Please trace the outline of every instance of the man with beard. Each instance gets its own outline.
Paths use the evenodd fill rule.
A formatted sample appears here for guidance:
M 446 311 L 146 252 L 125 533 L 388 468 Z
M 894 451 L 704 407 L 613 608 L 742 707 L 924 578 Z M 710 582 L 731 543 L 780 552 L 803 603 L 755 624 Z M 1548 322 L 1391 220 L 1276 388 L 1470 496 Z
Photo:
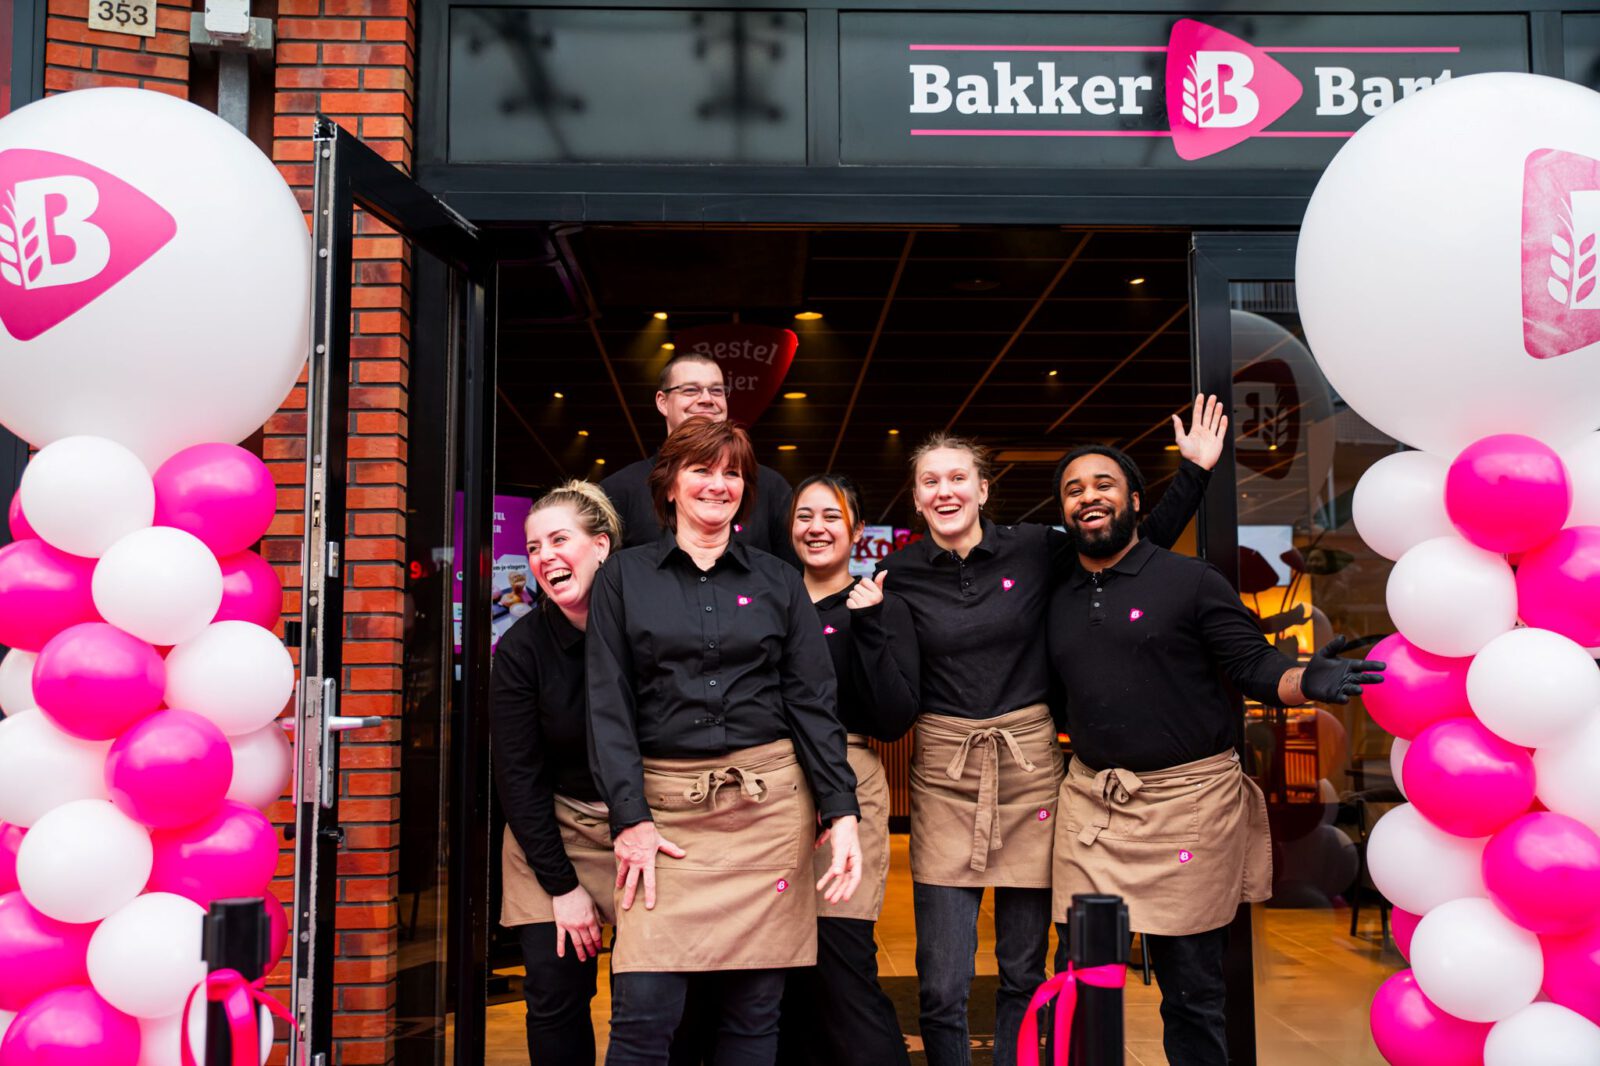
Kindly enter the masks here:
M 1062 931 L 1058 971 L 1065 967 L 1066 917 L 1074 893 L 1112 893 L 1125 898 L 1133 930 L 1141 932 L 1161 989 L 1165 1053 L 1172 1066 L 1227 1066 L 1223 965 L 1229 925 L 1240 903 L 1263 901 L 1270 895 L 1270 843 L 1265 802 L 1260 790 L 1242 771 L 1237 750 L 1242 723 L 1240 708 L 1221 685 L 1224 677 L 1243 695 L 1273 706 L 1344 702 L 1381 678 L 1382 663 L 1338 658 L 1347 643 L 1337 637 L 1302 666 L 1276 652 L 1221 572 L 1203 560 L 1176 554 L 1139 539 L 1135 528 L 1146 490 L 1138 466 L 1118 449 L 1090 445 L 1067 454 L 1056 474 L 1065 527 L 1074 540 L 1081 569 L 1054 589 L 1048 619 L 1048 643 L 1053 669 L 1064 690 L 1073 757 L 1059 794 L 1053 861 L 1053 916 Z

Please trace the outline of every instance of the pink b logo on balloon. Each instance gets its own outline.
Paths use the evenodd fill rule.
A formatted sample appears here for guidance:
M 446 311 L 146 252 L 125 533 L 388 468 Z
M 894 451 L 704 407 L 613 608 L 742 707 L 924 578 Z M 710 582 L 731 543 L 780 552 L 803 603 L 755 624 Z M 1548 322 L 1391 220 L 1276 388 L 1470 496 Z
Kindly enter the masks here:
M 1536 359 L 1550 359 L 1600 342 L 1600 303 L 1600 164 L 1600 160 L 1557 149 L 1540 149 L 1527 155 L 1524 165 L 1522 216 L 1522 302 L 1525 350 Z

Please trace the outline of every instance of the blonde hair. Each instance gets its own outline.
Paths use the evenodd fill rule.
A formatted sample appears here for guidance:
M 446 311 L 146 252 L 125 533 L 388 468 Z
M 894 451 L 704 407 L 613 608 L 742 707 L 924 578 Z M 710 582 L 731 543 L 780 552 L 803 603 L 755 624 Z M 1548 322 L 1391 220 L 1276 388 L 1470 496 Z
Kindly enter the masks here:
M 530 506 L 527 517 L 550 507 L 566 505 L 573 509 L 586 535 L 593 537 L 604 534 L 609 537 L 612 550 L 620 550 L 622 543 L 621 521 L 611 501 L 600 487 L 592 482 L 574 479 L 551 489 Z
M 938 431 L 925 439 L 911 455 L 910 466 L 914 477 L 922 459 L 933 451 L 943 449 L 965 451 L 970 455 L 979 478 L 986 481 L 992 478 L 992 454 L 990 449 L 973 438 Z

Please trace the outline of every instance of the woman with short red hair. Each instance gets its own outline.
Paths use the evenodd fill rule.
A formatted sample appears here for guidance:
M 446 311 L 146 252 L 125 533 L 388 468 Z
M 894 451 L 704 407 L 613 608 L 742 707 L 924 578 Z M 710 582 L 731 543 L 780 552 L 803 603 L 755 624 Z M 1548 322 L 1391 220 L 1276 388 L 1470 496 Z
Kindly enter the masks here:
M 836 716 L 833 666 L 800 573 L 778 559 L 731 538 L 732 527 L 754 497 L 756 464 L 747 433 L 731 424 L 692 418 L 665 442 L 649 479 L 655 507 L 672 538 L 622 551 L 602 570 L 592 599 L 587 655 L 591 766 L 610 813 L 617 864 L 618 913 L 612 960 L 613 1014 L 607 1066 L 665 1065 L 692 974 L 717 973 L 715 1059 L 719 1066 L 771 1066 L 776 1057 L 779 1009 L 787 969 L 815 964 L 818 900 L 810 885 L 818 819 L 829 828 L 832 861 L 817 887 L 828 901 L 848 899 L 862 879 L 854 777 L 846 757 L 846 735 Z

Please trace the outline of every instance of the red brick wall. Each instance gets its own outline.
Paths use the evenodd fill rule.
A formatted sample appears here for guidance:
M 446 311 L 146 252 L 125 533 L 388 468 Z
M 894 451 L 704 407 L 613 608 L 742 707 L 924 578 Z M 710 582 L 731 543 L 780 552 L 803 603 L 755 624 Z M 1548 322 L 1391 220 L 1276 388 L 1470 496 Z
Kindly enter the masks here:
M 87 23 L 90 0 L 48 0 L 45 86 L 47 93 L 83 88 L 110 86 L 139 87 L 165 92 L 186 99 L 189 95 L 189 38 L 190 4 L 185 0 L 159 0 L 156 36 L 149 38 L 89 30 Z

